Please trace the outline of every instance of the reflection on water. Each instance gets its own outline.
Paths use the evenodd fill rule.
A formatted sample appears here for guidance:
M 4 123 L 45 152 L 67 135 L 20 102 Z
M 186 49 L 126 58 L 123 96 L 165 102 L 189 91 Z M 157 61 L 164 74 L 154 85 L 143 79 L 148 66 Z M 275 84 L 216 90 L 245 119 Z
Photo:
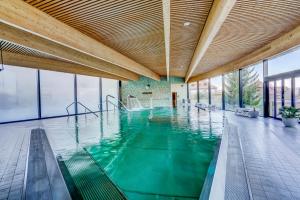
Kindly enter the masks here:
M 161 108 L 151 110 L 147 110 L 136 112 L 109 112 L 102 113 L 100 118 L 95 118 L 91 115 L 68 118 L 70 120 L 61 119 L 45 120 L 44 123 L 50 142 L 56 153 L 61 155 L 66 162 L 77 157 L 82 152 L 88 153 L 91 157 L 106 173 L 111 179 L 129 199 L 198 199 L 204 182 L 209 164 L 211 160 L 220 135 L 222 131 L 223 115 L 217 112 L 211 113 L 185 108 L 175 109 Z M 79 172 L 88 174 L 88 168 L 84 168 Z

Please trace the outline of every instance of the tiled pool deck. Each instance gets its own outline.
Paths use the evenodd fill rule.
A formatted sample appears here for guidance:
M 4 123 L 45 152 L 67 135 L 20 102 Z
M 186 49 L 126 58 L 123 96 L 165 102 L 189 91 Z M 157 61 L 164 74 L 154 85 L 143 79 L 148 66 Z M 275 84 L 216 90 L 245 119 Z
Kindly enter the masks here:
M 235 116 L 231 113 L 226 112 L 226 116 L 232 124 L 236 125 L 240 136 L 245 162 L 246 170 L 248 176 L 253 199 L 300 199 L 300 125 L 296 128 L 284 128 L 280 120 L 268 119 L 251 119 Z M 0 125 L 0 200 L 5 199 L 22 199 L 27 152 L 29 142 L 30 130 L 34 128 L 44 127 L 43 122 L 38 121 Z M 225 195 L 228 199 L 232 197 L 231 195 Z M 234 137 L 230 140 L 235 141 Z
M 227 117 L 231 123 L 237 126 L 244 154 L 246 169 L 249 179 L 253 199 L 275 199 L 300 199 L 300 125 L 296 128 L 287 128 L 283 127 L 282 122 L 278 120 L 270 119 L 252 119 L 235 116 L 232 114 L 228 114 Z
M 9 124 L 0 126 L 0 199 L 21 199 L 23 193 L 24 181 L 27 153 L 29 142 L 30 133 L 31 127 L 26 125 L 29 123 L 19 123 L 17 124 Z

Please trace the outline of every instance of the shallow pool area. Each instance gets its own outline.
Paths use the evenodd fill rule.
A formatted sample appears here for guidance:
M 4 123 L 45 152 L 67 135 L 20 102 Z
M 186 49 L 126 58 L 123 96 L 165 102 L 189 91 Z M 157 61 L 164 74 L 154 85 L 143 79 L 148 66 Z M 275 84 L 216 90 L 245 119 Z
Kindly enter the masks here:
M 222 113 L 211 113 L 183 108 L 178 109 L 162 108 L 132 112 L 103 112 L 99 118 L 81 115 L 77 119 L 71 116 L 68 120 L 56 119 L 44 121 L 42 126 L 45 128 L 52 147 L 63 163 L 74 186 L 83 199 L 99 199 L 99 192 L 108 192 L 100 188 L 107 183 L 117 188 L 116 193 L 120 193 L 130 200 L 157 199 L 198 199 L 200 195 L 206 176 L 209 165 L 212 159 L 222 132 Z M 100 176 L 103 172 L 104 176 Z

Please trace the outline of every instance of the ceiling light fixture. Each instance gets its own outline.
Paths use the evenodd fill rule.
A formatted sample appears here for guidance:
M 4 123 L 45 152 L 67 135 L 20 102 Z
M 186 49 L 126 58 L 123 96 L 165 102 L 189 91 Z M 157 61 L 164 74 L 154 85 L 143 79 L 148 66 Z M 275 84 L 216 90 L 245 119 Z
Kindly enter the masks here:
M 184 22 L 184 26 L 188 26 L 192 23 L 189 22 Z

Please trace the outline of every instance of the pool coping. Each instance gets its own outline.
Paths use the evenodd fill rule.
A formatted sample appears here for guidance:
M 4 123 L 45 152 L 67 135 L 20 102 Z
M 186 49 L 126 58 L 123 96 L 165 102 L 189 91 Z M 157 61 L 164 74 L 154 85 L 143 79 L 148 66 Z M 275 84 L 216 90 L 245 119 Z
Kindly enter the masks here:
M 225 189 L 226 167 L 227 160 L 228 140 L 228 135 L 230 130 L 228 121 L 225 117 L 223 123 L 223 129 L 221 138 L 216 147 L 215 151 L 214 156 L 210 163 L 202 190 L 199 197 L 199 200 L 215 199 L 217 200 L 224 199 L 225 195 Z
M 233 186 L 228 179 L 227 175 L 231 173 L 239 173 L 231 167 L 232 163 L 227 163 L 236 161 L 236 156 L 234 152 L 232 152 L 234 146 L 236 151 L 238 149 L 240 156 L 240 160 L 241 164 L 240 169 L 244 174 L 245 183 L 240 182 L 240 184 L 244 184 L 246 195 L 249 200 L 253 200 L 251 189 L 249 182 L 249 178 L 245 166 L 245 162 L 244 153 L 239 131 L 235 125 L 228 122 L 227 117 L 224 121 L 223 132 L 219 149 L 217 156 L 217 158 L 213 157 L 215 158 L 210 162 L 216 162 L 214 166 L 215 166 L 215 170 L 212 176 L 211 175 L 212 180 L 211 187 L 207 189 L 209 191 L 202 191 L 199 200 L 209 199 L 210 200 L 218 200 L 227 199 L 233 197 L 239 196 L 241 194 L 237 194 Z M 234 136 L 237 141 L 231 141 Z M 233 181 L 241 181 L 238 179 Z M 241 176 L 240 173 L 237 177 Z M 211 163 L 211 164 L 213 168 L 213 163 Z M 232 156 L 235 157 L 228 158 Z
M 224 120 L 223 132 L 220 145 L 218 157 L 216 162 L 215 171 L 212 182 L 209 195 L 206 199 L 218 200 L 225 199 L 225 190 L 226 176 L 227 166 L 228 146 L 228 136 L 230 131 L 230 127 L 229 123 L 227 119 Z
M 217 142 L 217 144 L 214 151 L 213 159 L 211 160 L 208 168 L 206 177 L 200 194 L 199 200 L 205 200 L 209 199 L 210 194 L 213 181 L 216 170 L 216 168 L 218 157 L 219 155 L 222 138 Z

